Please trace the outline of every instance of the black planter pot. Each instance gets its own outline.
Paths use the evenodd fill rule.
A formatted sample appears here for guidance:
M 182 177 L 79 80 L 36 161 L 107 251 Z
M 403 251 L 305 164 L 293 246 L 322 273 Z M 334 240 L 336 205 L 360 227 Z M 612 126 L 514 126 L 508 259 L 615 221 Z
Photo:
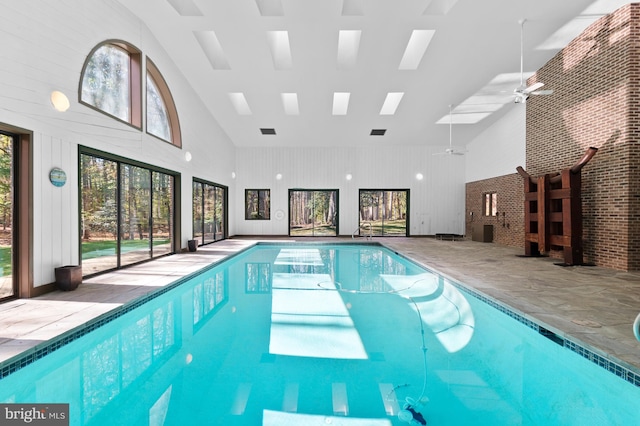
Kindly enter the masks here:
M 198 241 L 196 240 L 188 240 L 188 248 L 189 252 L 196 252 L 197 250 Z
M 82 281 L 82 267 L 78 265 L 65 265 L 67 266 L 56 267 L 54 270 L 55 275 L 56 285 L 60 290 L 65 291 L 71 291 L 76 289 Z

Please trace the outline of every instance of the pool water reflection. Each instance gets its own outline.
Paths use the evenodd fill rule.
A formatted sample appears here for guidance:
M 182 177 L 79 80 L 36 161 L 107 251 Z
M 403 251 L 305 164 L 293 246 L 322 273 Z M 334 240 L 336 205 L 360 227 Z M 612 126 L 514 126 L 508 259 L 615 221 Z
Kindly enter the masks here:
M 488 424 L 531 425 L 632 424 L 638 420 L 637 405 L 640 389 L 561 346 L 466 292 L 461 286 L 377 245 L 261 244 L 202 273 L 35 362 L 0 380 L 0 400 L 4 402 L 45 403 L 70 403 L 71 425 L 177 425 L 194 424 L 279 426 L 288 425 L 403 425 L 400 413 L 407 401 L 415 403 L 430 425 Z

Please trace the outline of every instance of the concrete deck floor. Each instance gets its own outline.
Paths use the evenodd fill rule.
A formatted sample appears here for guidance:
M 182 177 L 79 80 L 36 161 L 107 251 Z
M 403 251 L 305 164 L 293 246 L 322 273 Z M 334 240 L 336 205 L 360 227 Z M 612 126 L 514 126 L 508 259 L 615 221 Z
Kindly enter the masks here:
M 513 308 L 513 309 L 559 335 L 569 337 L 581 345 L 605 356 L 640 374 L 640 342 L 634 338 L 633 323 L 640 310 L 640 273 L 626 273 L 598 267 L 586 266 L 562 267 L 558 259 L 521 257 L 522 250 L 485 243 L 469 241 L 442 241 L 429 238 L 409 238 L 393 237 L 374 240 L 424 265 Z M 36 350 L 37 346 L 117 307 L 136 299 L 249 246 L 260 240 L 245 238 L 233 238 L 199 248 L 196 253 L 181 253 L 125 269 L 108 273 L 85 280 L 76 291 L 68 292 L 57 291 L 32 299 L 19 299 L 0 304 L 0 365 L 10 363 L 13 357 L 24 355 Z M 335 238 L 318 240 L 306 238 L 302 241 L 352 242 L 350 238 Z

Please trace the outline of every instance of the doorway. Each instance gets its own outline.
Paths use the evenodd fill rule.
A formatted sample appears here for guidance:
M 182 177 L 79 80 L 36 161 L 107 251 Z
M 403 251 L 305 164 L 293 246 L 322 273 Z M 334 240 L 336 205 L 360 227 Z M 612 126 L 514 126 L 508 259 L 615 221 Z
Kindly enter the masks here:
M 14 209 L 15 205 L 14 198 L 15 168 L 14 163 L 16 136 L 10 133 L 0 132 L 0 300 L 16 297 L 17 293 L 17 287 L 13 272 L 14 268 L 14 240 L 13 229 Z
M 408 229 L 409 189 L 395 190 L 373 189 L 363 190 L 361 189 L 359 193 L 359 227 L 374 236 L 408 236 Z
M 289 189 L 289 236 L 338 236 L 338 190 L 319 190 Z

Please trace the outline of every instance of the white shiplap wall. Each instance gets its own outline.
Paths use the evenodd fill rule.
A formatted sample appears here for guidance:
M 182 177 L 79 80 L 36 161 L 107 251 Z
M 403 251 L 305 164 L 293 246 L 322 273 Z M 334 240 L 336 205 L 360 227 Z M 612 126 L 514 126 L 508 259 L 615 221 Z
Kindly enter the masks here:
M 498 121 L 475 138 L 467 147 L 468 151 L 466 157 L 466 182 L 473 182 L 481 180 L 515 173 L 518 166 L 526 167 L 526 104 L 508 104 L 503 107 L 507 109 L 506 114 Z
M 286 235 L 288 231 L 288 189 L 296 188 L 313 189 L 339 189 L 339 231 L 341 235 L 349 235 L 358 227 L 358 199 L 359 189 L 410 189 L 410 235 L 432 235 L 436 233 L 464 233 L 464 156 L 432 155 L 443 150 L 421 146 L 405 147 L 389 147 L 379 146 L 368 149 L 344 147 L 315 148 L 239 148 L 236 152 L 237 177 L 236 182 L 237 189 L 235 211 L 239 212 L 236 219 L 236 233 L 243 235 Z M 244 189 L 271 189 L 271 221 L 245 221 L 243 215 Z M 278 209 L 286 214 L 282 221 L 275 218 Z M 416 179 L 416 173 L 422 173 L 425 178 L 420 181 Z M 353 174 L 353 180 L 347 181 L 345 177 L 347 173 Z M 282 180 L 275 179 L 278 173 L 282 174 Z
M 229 186 L 235 158 L 233 145 L 211 116 L 170 59 L 142 23 L 117 2 L 111 0 L 99 1 L 69 0 L 61 1 L 31 0 L 23 2 L 0 0 L 0 8 L 4 24 L 0 28 L 0 122 L 33 132 L 33 231 L 33 270 L 35 286 L 53 282 L 54 267 L 67 264 L 77 264 L 79 260 L 78 197 L 78 145 L 84 145 L 178 172 L 182 174 L 182 246 L 191 234 L 191 181 L 193 176 Z M 180 118 L 183 141 L 182 150 L 79 104 L 77 98 L 81 70 L 86 57 L 97 44 L 107 39 L 121 39 L 132 43 L 156 63 L 172 92 Z M 63 91 L 71 101 L 71 108 L 63 114 L 52 109 L 49 98 L 53 90 Z M 52 167 L 61 167 L 67 174 L 67 183 L 62 189 L 49 184 L 48 173 Z M 188 150 L 193 154 L 193 162 L 185 162 L 183 153 Z M 230 190 L 230 202 L 235 202 L 235 193 Z

